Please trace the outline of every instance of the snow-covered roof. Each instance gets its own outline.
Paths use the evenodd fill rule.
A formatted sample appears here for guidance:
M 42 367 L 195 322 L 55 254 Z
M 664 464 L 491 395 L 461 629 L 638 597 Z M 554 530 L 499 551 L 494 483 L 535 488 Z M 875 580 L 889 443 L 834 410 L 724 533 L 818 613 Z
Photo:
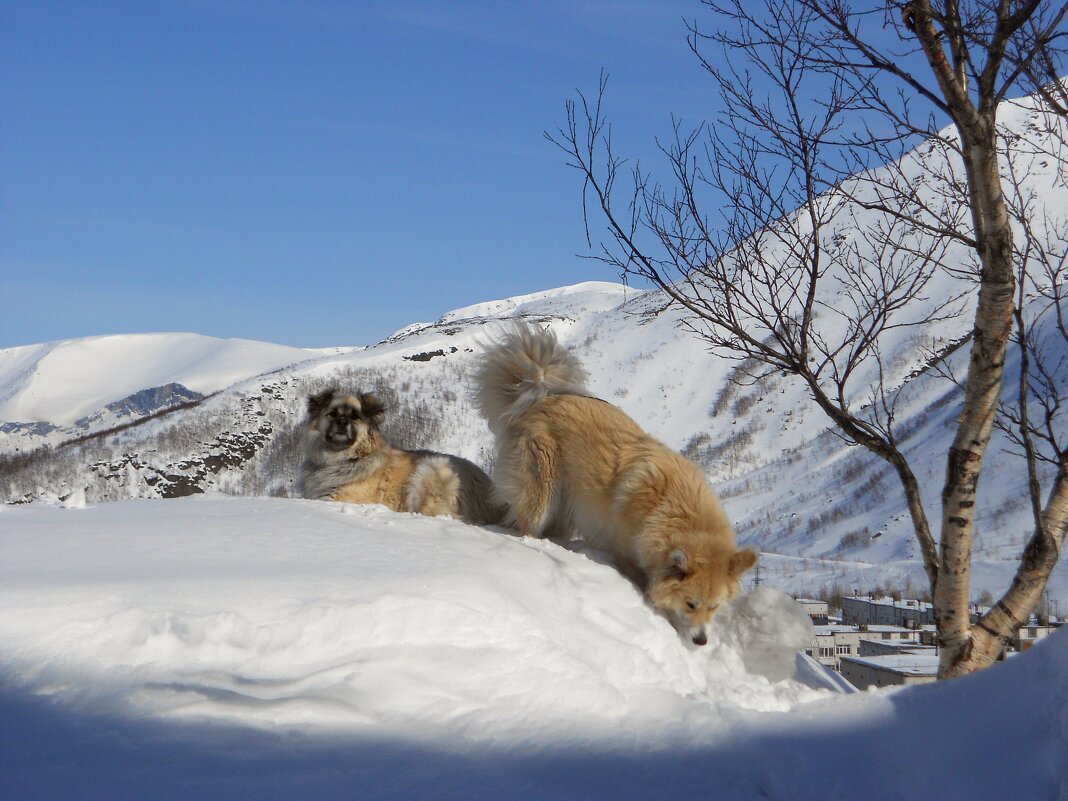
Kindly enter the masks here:
M 866 657 L 852 656 L 842 656 L 840 660 L 859 664 L 896 673 L 915 676 L 937 676 L 939 658 L 937 654 L 919 653 L 903 653 L 899 654 Z
M 839 633 L 861 633 L 861 629 L 857 626 L 841 625 L 818 625 L 814 626 L 815 632 L 817 636 L 827 636 Z
M 920 610 L 933 609 L 933 605 L 929 602 L 912 599 L 908 599 L 896 600 L 890 596 L 873 597 L 869 596 L 853 596 L 844 600 L 868 602 L 870 604 L 905 609 L 916 609 Z

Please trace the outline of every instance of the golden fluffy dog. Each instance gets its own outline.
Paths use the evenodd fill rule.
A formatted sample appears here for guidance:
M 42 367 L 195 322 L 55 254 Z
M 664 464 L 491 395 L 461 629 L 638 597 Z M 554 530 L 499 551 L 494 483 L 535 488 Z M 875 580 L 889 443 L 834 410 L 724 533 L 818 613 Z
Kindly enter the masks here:
M 299 483 L 302 497 L 356 503 L 378 503 L 397 511 L 453 516 L 477 525 L 501 522 L 506 509 L 493 501 L 491 480 L 481 469 L 460 457 L 426 451 L 409 451 L 393 447 L 379 429 L 386 415 L 382 400 L 370 393 L 339 395 L 333 389 L 309 397 L 305 436 L 305 458 L 300 470 Z
M 737 548 L 733 530 L 711 487 L 697 466 L 650 436 L 616 406 L 587 394 L 584 369 L 550 332 L 519 323 L 503 339 L 487 348 L 478 370 L 476 400 L 496 437 L 498 451 L 494 475 L 498 496 L 508 505 L 511 521 L 526 536 L 566 539 L 576 531 L 588 545 L 610 552 L 620 568 L 684 637 L 701 646 L 707 642 L 707 627 L 716 609 L 739 592 L 739 577 L 757 563 L 757 551 Z

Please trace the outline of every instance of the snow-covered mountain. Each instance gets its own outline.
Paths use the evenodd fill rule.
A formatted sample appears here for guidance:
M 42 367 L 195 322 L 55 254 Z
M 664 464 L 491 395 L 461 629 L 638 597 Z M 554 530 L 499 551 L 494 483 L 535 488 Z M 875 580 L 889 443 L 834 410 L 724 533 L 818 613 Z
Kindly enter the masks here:
M 0 350 L 0 451 L 26 450 L 45 444 L 58 444 L 77 436 L 84 436 L 229 387 L 237 381 L 317 356 L 322 352 L 239 339 L 222 340 L 193 334 L 104 335 Z
M 703 341 L 683 328 L 681 313 L 656 292 L 596 281 L 477 304 L 446 313 L 437 321 L 412 324 L 370 348 L 313 351 L 184 335 L 96 338 L 0 350 L 0 497 L 9 502 L 72 498 L 95 502 L 133 497 L 178 497 L 212 490 L 235 494 L 290 495 L 301 454 L 299 428 L 306 396 L 328 386 L 380 392 L 388 402 L 387 429 L 398 445 L 447 450 L 489 467 L 493 442 L 470 400 L 472 364 L 484 343 L 513 318 L 547 324 L 584 361 L 590 375 L 590 391 L 617 404 L 653 434 L 699 463 L 719 490 L 743 540 L 760 548 L 768 582 L 802 591 L 887 587 L 920 590 L 926 583 L 897 479 L 886 464 L 837 437 L 800 382 L 710 353 Z M 889 331 L 880 348 L 882 379 L 894 394 L 897 434 L 926 493 L 929 516 L 937 520 L 946 453 L 960 402 L 959 388 L 945 376 L 965 372 L 974 288 L 966 277 L 970 253 L 947 254 L 963 271 L 937 271 L 904 326 Z M 987 457 L 978 516 L 974 593 L 1000 593 L 1032 526 L 1022 463 L 1004 439 L 996 439 Z M 1047 121 L 1023 100 L 1002 113 L 1017 161 L 1019 190 L 1055 222 L 1068 206 L 1068 185 L 1048 153 L 1052 135 Z M 926 147 L 909 155 L 899 167 L 905 176 L 953 171 L 946 152 Z M 831 338 L 844 323 L 840 285 L 829 279 L 820 323 Z M 859 409 L 871 401 L 877 370 L 866 364 L 855 375 L 848 397 Z M 831 234 L 860 244 L 859 232 L 881 222 L 873 215 Z M 960 293 L 965 313 L 949 318 L 932 312 Z M 1050 589 L 1068 609 L 1068 579 L 1061 568 Z M 1010 349 L 1005 396 L 1017 385 L 1018 354 Z M 1049 314 L 1040 318 L 1038 335 L 1056 323 Z M 1064 338 L 1049 338 L 1063 350 Z
M 290 495 L 301 454 L 299 430 L 305 397 L 329 385 L 381 392 L 390 403 L 386 426 L 399 444 L 455 452 L 488 467 L 493 458 L 491 437 L 470 401 L 472 361 L 486 341 L 516 317 L 549 325 L 586 362 L 593 391 L 622 407 L 652 433 L 699 462 L 720 491 L 742 539 L 762 549 L 764 577 L 773 586 L 816 592 L 830 588 L 923 587 L 923 573 L 895 477 L 873 457 L 840 441 L 797 383 L 777 374 L 742 384 L 737 363 L 708 354 L 700 341 L 680 330 L 676 311 L 646 316 L 661 301 L 657 294 L 613 284 L 592 283 L 477 305 L 444 315 L 438 322 L 411 325 L 376 346 L 326 355 L 281 351 L 299 360 L 223 389 L 180 375 L 213 396 L 189 402 L 124 429 L 33 454 L 8 456 L 2 470 L 5 500 L 62 499 L 95 502 L 133 497 L 176 497 L 213 490 L 236 494 Z M 891 356 L 914 374 L 902 405 L 905 426 L 913 430 L 907 446 L 927 487 L 930 510 L 935 513 L 945 450 L 960 397 L 951 382 L 922 370 L 925 358 L 909 336 Z M 992 453 L 984 507 L 980 517 L 975 593 L 1001 590 L 1030 526 L 1019 464 L 1000 447 Z M 1061 570 L 1052 584 L 1053 597 L 1068 597 L 1068 581 Z M 41 395 L 41 409 L 61 401 Z

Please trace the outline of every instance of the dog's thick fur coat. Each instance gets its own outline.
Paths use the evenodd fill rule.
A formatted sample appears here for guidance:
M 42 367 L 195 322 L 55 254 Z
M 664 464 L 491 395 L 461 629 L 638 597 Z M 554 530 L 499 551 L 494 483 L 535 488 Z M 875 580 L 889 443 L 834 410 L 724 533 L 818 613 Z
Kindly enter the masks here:
M 697 466 L 644 432 L 636 423 L 614 405 L 587 395 L 585 370 L 551 333 L 525 324 L 518 324 L 499 341 L 486 349 L 476 376 L 477 402 L 496 437 L 498 450 L 494 478 L 499 497 L 509 506 L 510 521 L 526 536 L 567 539 L 576 531 L 589 546 L 611 552 L 619 567 L 681 634 L 699 645 L 707 642 L 707 627 L 716 609 L 739 592 L 739 577 L 757 562 L 756 550 L 736 548 L 733 530 L 711 487 Z
M 407 451 L 392 446 L 380 430 L 385 414 L 384 404 L 373 394 L 338 395 L 334 389 L 309 397 L 305 436 L 305 459 L 300 469 L 299 486 L 302 497 L 345 502 L 382 504 L 396 511 L 456 517 L 477 525 L 500 523 L 505 513 L 504 507 L 493 500 L 492 483 L 487 475 L 473 463 L 456 456 L 426 451 Z

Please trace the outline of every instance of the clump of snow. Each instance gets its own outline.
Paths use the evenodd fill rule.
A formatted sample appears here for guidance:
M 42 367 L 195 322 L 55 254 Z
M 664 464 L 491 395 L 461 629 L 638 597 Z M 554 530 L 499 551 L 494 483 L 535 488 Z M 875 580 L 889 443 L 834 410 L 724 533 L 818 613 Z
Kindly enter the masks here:
M 75 490 L 60 500 L 60 505 L 66 508 L 86 508 L 87 504 L 86 494 L 84 488 L 80 488 Z
M 815 632 L 811 618 L 792 598 L 779 591 L 765 587 L 758 587 L 748 593 L 741 595 L 735 602 L 718 614 L 719 641 L 723 647 L 738 652 L 745 668 L 751 673 L 764 676 L 773 681 L 781 681 L 796 676 L 796 654 L 813 643 Z
M 34 500 L 43 505 L 72 509 L 86 508 L 88 505 L 84 489 L 78 489 L 61 496 L 53 492 L 44 492 Z M 1 505 L 0 510 L 5 509 Z

